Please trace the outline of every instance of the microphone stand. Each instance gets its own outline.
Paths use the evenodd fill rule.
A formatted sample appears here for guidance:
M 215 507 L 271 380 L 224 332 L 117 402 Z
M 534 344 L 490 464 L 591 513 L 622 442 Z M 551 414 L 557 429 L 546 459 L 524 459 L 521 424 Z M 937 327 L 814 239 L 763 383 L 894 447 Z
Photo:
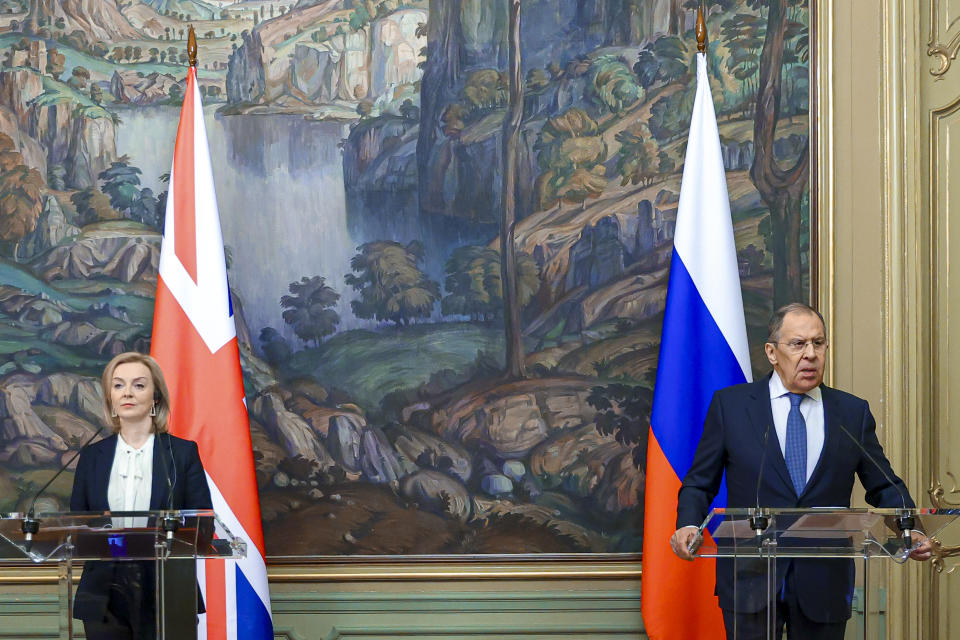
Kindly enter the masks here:
M 749 526 L 755 533 L 757 538 L 760 539 L 764 530 L 768 528 L 770 521 L 769 515 L 760 507 L 760 501 L 759 497 L 763 474 L 769 436 L 771 428 L 769 423 L 765 430 L 764 434 L 762 454 L 758 471 L 755 506 L 751 513 L 749 520 Z
M 163 460 L 164 470 L 168 490 L 167 511 L 161 518 L 161 526 L 166 535 L 166 545 L 168 553 L 173 540 L 174 534 L 179 530 L 180 524 L 180 519 L 172 514 L 173 506 L 173 490 L 175 482 L 171 480 L 169 467 L 174 465 L 174 474 L 176 470 L 173 457 L 172 447 L 169 434 L 157 434 L 157 441 L 161 438 L 165 440 L 168 448 L 169 460 Z M 161 442 L 156 442 L 155 446 L 160 446 L 162 452 L 163 448 Z
M 25 549 L 28 553 L 32 546 L 33 537 L 39 532 L 40 524 L 40 520 L 35 517 L 35 507 L 38 499 L 61 473 L 73 463 L 85 447 L 91 443 L 102 432 L 103 428 L 102 426 L 90 437 L 84 443 L 74 454 L 47 482 L 34 496 L 31 502 L 25 517 L 21 522 L 21 530 L 24 535 Z
M 873 458 L 860 441 L 853 436 L 842 424 L 837 424 L 840 428 L 854 443 L 867 458 L 880 472 L 890 485 L 896 489 L 901 499 L 902 506 L 902 510 L 895 520 L 897 528 L 900 534 L 901 540 L 905 550 L 911 549 L 913 545 L 912 532 L 916 527 L 915 518 L 906 505 L 906 499 L 902 489 L 892 479 L 880 464 Z

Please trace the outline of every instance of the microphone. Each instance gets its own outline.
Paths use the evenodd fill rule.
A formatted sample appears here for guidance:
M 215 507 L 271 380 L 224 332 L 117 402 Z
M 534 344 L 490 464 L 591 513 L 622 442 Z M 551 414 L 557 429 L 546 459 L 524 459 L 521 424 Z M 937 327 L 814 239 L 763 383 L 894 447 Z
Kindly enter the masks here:
M 175 467 L 171 441 L 169 434 L 157 434 L 158 439 L 163 436 L 166 442 L 169 454 L 170 464 L 164 460 L 163 462 L 165 477 L 168 489 L 167 511 L 173 511 L 173 488 L 176 482 L 176 467 Z M 172 542 L 174 534 L 179 528 L 179 523 L 178 519 L 168 513 L 162 517 L 162 526 L 166 534 L 166 538 L 168 545 Z M 171 481 L 169 466 L 174 466 L 174 476 Z M 161 445 L 161 451 L 164 449 Z
M 749 522 L 750 526 L 759 538 L 763 532 L 769 525 L 769 517 L 761 512 L 759 496 L 761 486 L 769 436 L 771 428 L 769 422 L 765 429 L 761 456 L 756 487 L 755 510 L 751 516 Z
M 858 439 L 853 436 L 843 425 L 838 423 L 839 427 L 867 458 L 881 473 L 888 483 L 896 489 L 901 500 L 903 512 L 906 512 L 908 508 L 906 505 L 906 495 L 900 485 L 896 484 L 890 476 L 884 469 L 870 454 Z M 904 514 L 897 517 L 896 522 L 905 548 L 910 549 L 913 545 L 911 532 L 915 527 L 915 519 L 912 515 Z
M 61 473 L 69 467 L 80 454 L 84 448 L 92 442 L 103 430 L 103 426 L 100 426 L 97 430 L 74 454 L 48 481 L 33 497 L 30 503 L 26 516 L 21 523 L 21 530 L 25 537 L 25 549 L 29 552 L 31 548 L 33 537 L 39 530 L 40 521 L 35 518 L 35 506 L 38 499 Z
M 763 449 L 761 457 L 756 488 L 755 508 L 748 521 L 750 528 L 754 530 L 757 537 L 761 536 L 763 531 L 767 529 L 769 525 L 769 516 L 762 512 L 760 505 L 759 496 L 767 450 L 767 445 L 771 428 L 769 422 L 765 429 L 763 441 Z M 688 545 L 688 549 L 692 554 L 699 547 L 702 540 L 702 525 L 698 529 L 698 536 Z

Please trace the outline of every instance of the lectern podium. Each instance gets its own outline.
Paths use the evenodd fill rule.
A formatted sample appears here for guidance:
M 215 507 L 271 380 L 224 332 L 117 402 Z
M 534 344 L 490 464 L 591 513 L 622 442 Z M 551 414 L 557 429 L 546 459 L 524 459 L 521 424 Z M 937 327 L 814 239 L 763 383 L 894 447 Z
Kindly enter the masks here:
M 957 520 L 960 510 L 926 509 L 859 509 L 837 508 L 787 509 L 759 508 L 737 509 L 713 509 L 700 528 L 703 538 L 696 556 L 717 558 L 721 571 L 732 571 L 735 604 L 752 613 L 766 608 L 766 638 L 774 639 L 775 618 L 774 607 L 764 606 L 775 601 L 780 592 L 784 573 L 789 559 L 855 561 L 856 572 L 854 608 L 862 611 L 862 619 L 855 622 L 855 628 L 848 627 L 846 638 L 884 638 L 882 618 L 877 614 L 885 603 L 884 573 L 878 562 L 905 563 L 913 548 L 903 533 L 904 529 L 918 530 L 931 538 L 937 536 Z
M 94 562 L 140 563 L 154 583 L 142 591 L 154 598 L 155 627 L 157 640 L 195 638 L 197 600 L 195 560 L 206 558 L 235 559 L 246 557 L 245 541 L 233 536 L 211 509 L 171 511 L 41 513 L 33 516 L 17 513 L 0 514 L 0 564 L 57 564 L 59 569 L 59 618 L 60 638 L 68 640 L 74 639 L 73 606 L 74 602 L 73 577 L 75 563 L 82 560 L 89 571 L 110 569 Z

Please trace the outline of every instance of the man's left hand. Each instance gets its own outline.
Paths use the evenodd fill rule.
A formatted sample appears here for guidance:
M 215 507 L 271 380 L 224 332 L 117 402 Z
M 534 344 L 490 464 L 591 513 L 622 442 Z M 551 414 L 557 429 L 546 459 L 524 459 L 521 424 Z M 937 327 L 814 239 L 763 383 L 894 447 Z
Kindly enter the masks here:
M 909 557 L 914 560 L 921 561 L 929 560 L 932 555 L 934 542 L 922 533 L 918 531 L 912 531 L 911 535 L 914 545 L 920 545 L 911 552 Z

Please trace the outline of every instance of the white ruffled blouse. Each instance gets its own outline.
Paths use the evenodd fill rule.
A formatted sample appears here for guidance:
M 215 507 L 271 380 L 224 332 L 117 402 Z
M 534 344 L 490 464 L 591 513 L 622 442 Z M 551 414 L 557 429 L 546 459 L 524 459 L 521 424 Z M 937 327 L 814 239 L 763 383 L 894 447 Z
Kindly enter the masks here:
M 137 450 L 125 442 L 122 435 L 118 435 L 116 449 L 110 475 L 107 494 L 110 511 L 145 511 L 149 509 L 152 489 L 152 466 L 153 462 L 154 434 L 150 434 L 145 443 Z

